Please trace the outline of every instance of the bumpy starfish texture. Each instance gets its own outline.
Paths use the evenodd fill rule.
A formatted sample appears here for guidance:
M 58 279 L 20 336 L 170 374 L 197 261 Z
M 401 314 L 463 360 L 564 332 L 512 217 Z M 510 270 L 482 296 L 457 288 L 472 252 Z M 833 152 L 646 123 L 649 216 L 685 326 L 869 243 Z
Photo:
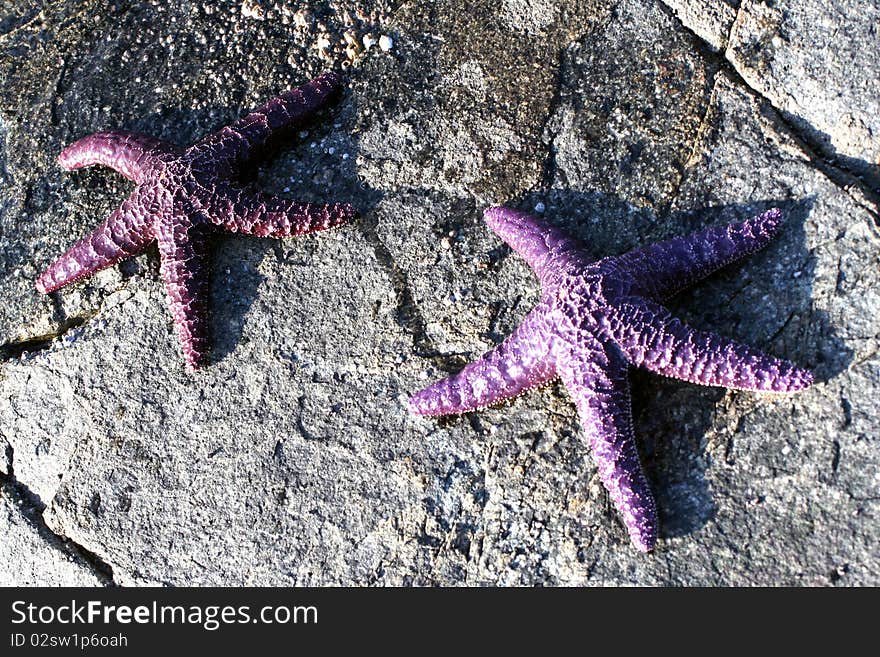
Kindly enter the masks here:
M 296 89 L 288 90 L 242 118 L 184 149 L 165 141 L 138 134 L 119 131 L 99 132 L 83 138 L 63 150 L 58 159 L 63 168 L 74 169 L 101 163 L 112 168 L 138 184 L 134 191 L 100 226 L 69 249 L 40 276 L 35 285 L 42 293 L 49 293 L 144 251 L 155 240 L 158 244 L 163 279 L 188 371 L 203 365 L 209 350 L 207 311 L 207 237 L 211 232 L 223 230 L 259 236 L 284 237 L 328 229 L 350 220 L 355 212 L 349 204 L 305 204 L 266 194 L 240 183 L 239 174 L 283 137 L 304 124 L 340 91 L 341 83 L 336 74 L 326 73 Z
M 600 475 L 637 549 L 648 552 L 656 545 L 658 530 L 656 505 L 639 459 L 633 430 L 628 370 L 631 365 L 694 383 L 745 390 L 785 393 L 804 389 L 812 383 L 811 372 L 715 334 L 693 329 L 674 317 L 659 303 L 714 271 L 767 245 L 780 229 L 782 214 L 776 208 L 744 222 L 714 227 L 617 256 L 594 261 L 579 242 L 542 220 L 499 206 L 487 210 L 484 217 L 491 228 L 529 263 L 541 283 L 541 300 L 506 341 L 457 373 L 415 394 L 410 401 L 411 411 L 423 415 L 456 414 L 476 410 L 515 396 L 559 376 L 573 398 Z

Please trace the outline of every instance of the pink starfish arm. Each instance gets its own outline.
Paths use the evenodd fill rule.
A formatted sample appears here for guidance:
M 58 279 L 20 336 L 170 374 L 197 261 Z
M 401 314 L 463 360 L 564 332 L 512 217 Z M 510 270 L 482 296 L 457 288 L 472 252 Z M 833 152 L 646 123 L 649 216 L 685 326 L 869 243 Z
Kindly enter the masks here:
M 303 203 L 251 190 L 236 190 L 232 193 L 213 197 L 209 214 L 214 221 L 230 231 L 259 236 L 284 237 L 328 229 L 344 224 L 353 219 L 356 213 L 354 207 L 348 204 L 325 204 Z
M 192 149 L 197 152 L 206 151 L 215 159 L 227 158 L 242 164 L 262 154 L 271 140 L 284 135 L 308 122 L 319 110 L 335 97 L 341 87 L 341 80 L 335 73 L 327 72 L 297 88 L 288 90 L 259 107 L 244 117 L 201 140 Z
M 524 213 L 504 207 L 491 207 L 484 211 L 485 221 L 508 245 L 521 255 L 535 272 L 542 284 L 553 268 L 551 263 L 555 257 L 576 247 L 578 242 L 560 230 L 543 221 Z
M 72 170 L 97 164 L 101 164 L 112 168 L 131 180 L 139 183 L 143 182 L 145 171 L 150 169 L 156 158 L 164 154 L 180 151 L 173 144 L 144 135 L 119 131 L 108 131 L 95 133 L 82 138 L 65 148 L 58 156 L 58 162 L 65 169 Z
M 775 358 L 756 349 L 710 332 L 696 330 L 675 317 L 664 307 L 651 301 L 638 299 L 620 304 L 610 332 L 613 339 L 628 359 L 634 364 L 659 374 L 699 384 L 753 391 L 792 392 L 806 388 L 812 383 L 812 373 L 785 360 Z
M 207 305 L 208 288 L 207 263 L 208 246 L 207 233 L 204 226 L 189 224 L 182 226 L 174 220 L 160 220 L 157 238 L 161 262 L 160 269 L 176 331 L 180 340 L 187 371 L 193 371 L 202 365 L 209 353 L 209 331 Z
M 684 237 L 680 237 L 657 243 L 621 256 L 619 260 L 626 267 L 639 272 L 636 282 L 638 292 L 657 300 L 668 298 L 724 266 L 741 259 L 766 246 L 779 232 L 782 222 L 782 212 L 778 209 L 772 209 L 746 221 L 711 227 Z
M 628 363 L 616 353 L 611 353 L 598 345 L 586 353 L 582 348 L 562 356 L 558 365 L 560 377 L 571 395 L 576 407 L 601 479 L 624 522 L 633 543 L 640 551 L 648 552 L 655 546 L 658 532 L 658 519 L 655 502 L 640 462 L 634 435 L 628 374 Z
M 544 327 L 546 307 L 541 304 L 532 311 L 506 340 L 477 360 L 464 367 L 458 374 L 439 381 L 413 395 L 410 400 L 410 408 L 414 413 L 432 416 L 473 411 L 513 397 L 526 390 L 551 380 L 556 374 L 551 358 L 552 344 L 549 331 Z
M 93 231 L 78 241 L 48 267 L 36 281 L 36 288 L 43 293 L 49 293 L 91 275 L 96 272 L 111 266 L 124 259 L 141 253 L 153 239 L 149 218 L 142 214 L 141 194 L 136 190 L 127 200 Z

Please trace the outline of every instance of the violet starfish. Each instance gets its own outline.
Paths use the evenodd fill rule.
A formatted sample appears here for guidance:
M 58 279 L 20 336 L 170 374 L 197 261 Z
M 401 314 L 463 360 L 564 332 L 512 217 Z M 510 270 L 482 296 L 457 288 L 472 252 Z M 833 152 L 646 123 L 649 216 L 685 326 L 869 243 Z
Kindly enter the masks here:
M 138 184 L 134 191 L 98 228 L 71 247 L 40 276 L 35 284 L 42 293 L 51 292 L 144 251 L 154 241 L 158 242 L 162 275 L 187 368 L 192 371 L 203 364 L 209 348 L 207 313 L 207 238 L 210 233 L 222 230 L 260 236 L 283 237 L 327 229 L 344 223 L 355 215 L 350 204 L 303 204 L 238 185 L 239 174 L 284 135 L 301 126 L 338 93 L 341 85 L 338 76 L 327 72 L 299 88 L 286 91 L 239 120 L 211 134 L 186 149 L 151 137 L 119 131 L 99 132 L 83 138 L 61 151 L 58 162 L 67 170 L 98 164 L 109 166 Z
M 659 302 L 720 268 L 765 246 L 780 229 L 782 212 L 774 209 L 744 222 L 714 227 L 617 256 L 594 261 L 580 243 L 543 220 L 500 206 L 484 212 L 488 225 L 528 262 L 542 285 L 541 300 L 507 340 L 461 371 L 415 394 L 409 403 L 416 414 L 437 415 L 463 413 L 488 406 L 560 376 L 575 402 L 600 475 L 638 550 L 649 551 L 656 545 L 658 524 L 655 502 L 639 460 L 633 430 L 628 370 L 633 365 L 667 376 L 701 384 L 753 391 L 793 392 L 810 386 L 813 377 L 809 371 L 712 333 L 693 329 L 671 315 Z

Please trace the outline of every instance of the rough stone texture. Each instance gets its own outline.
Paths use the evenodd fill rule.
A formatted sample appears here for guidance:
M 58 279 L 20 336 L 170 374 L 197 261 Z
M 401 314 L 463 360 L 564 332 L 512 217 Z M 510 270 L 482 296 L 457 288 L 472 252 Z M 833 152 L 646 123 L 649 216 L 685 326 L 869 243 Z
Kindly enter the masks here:
M 106 580 L 94 572 L 91 565 L 72 547 L 47 530 L 38 517 L 39 511 L 33 508 L 10 483 L 5 482 L 0 485 L 0 534 L 3 538 L 3 557 L 0 561 L 0 586 L 99 586 Z
M 880 193 L 880 95 L 876 91 L 880 70 L 877 54 L 880 43 L 880 2 L 876 0 L 849 0 L 842 2 L 828 2 L 824 0 L 725 0 L 721 3 L 698 0 L 663 0 L 687 26 L 725 56 L 742 76 L 745 82 L 763 96 L 825 157 L 861 176 L 875 195 Z
M 7 302 L 0 307 L 0 450 L 0 468 L 47 506 L 0 535 L 2 550 L 31 536 L 45 542 L 45 557 L 34 560 L 34 583 L 60 583 L 71 567 L 55 560 L 53 531 L 106 562 L 122 584 L 877 584 L 879 391 L 878 200 L 855 160 L 836 157 L 801 122 L 826 131 L 813 114 L 827 90 L 850 79 L 832 67 L 755 67 L 753 75 L 710 48 L 659 1 L 506 3 L 375 3 L 353 2 L 207 4 L 52 2 L 36 11 L 9 1 L 0 26 L 0 288 Z M 576 233 L 602 256 L 781 205 L 790 221 L 777 244 L 678 298 L 671 308 L 682 318 L 814 369 L 820 382 L 798 396 L 771 398 L 699 387 L 638 373 L 633 379 L 636 432 L 661 512 L 661 547 L 647 557 L 630 548 L 581 439 L 575 410 L 561 386 L 551 385 L 498 408 L 443 421 L 408 417 L 405 396 L 499 342 L 537 301 L 538 283 L 478 219 L 489 202 L 544 208 L 548 217 Z M 50 299 L 32 287 L 40 269 L 114 207 L 130 187 L 106 169 L 65 175 L 53 163 L 59 148 L 84 134 L 111 127 L 140 130 L 184 145 L 320 70 L 345 63 L 351 87 L 331 116 L 310 129 L 258 175 L 260 184 L 277 193 L 319 202 L 329 189 L 363 211 L 355 226 L 276 244 L 239 236 L 215 244 L 212 295 L 215 362 L 200 375 L 187 376 L 180 365 L 153 252 Z M 813 34 L 825 10 L 803 2 L 805 9 L 788 9 L 784 47 L 806 43 L 837 27 L 853 36 L 824 50 L 828 62 L 869 46 L 870 11 L 842 13 Z M 393 37 L 392 50 L 354 48 L 347 34 Z M 779 61 L 771 39 L 754 43 L 750 61 Z M 867 109 L 876 96 L 852 84 L 850 107 Z M 784 89 L 800 106 L 782 106 L 772 89 Z
M 723 50 L 727 45 L 731 27 L 736 19 L 739 8 L 741 4 L 740 0 L 663 0 L 664 4 L 670 7 L 678 18 L 717 51 Z

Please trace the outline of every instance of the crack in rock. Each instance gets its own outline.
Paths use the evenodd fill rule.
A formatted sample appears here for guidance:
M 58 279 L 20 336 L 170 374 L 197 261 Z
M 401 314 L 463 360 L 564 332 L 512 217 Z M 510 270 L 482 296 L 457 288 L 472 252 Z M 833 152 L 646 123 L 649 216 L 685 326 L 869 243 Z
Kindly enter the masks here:
M 0 362 L 19 359 L 24 356 L 49 349 L 55 341 L 63 337 L 71 331 L 83 325 L 98 313 L 66 318 L 51 332 L 36 336 L 8 342 L 0 346 Z
M 15 476 L 14 469 L 14 451 L 11 445 L 6 445 L 7 470 L 6 474 L 0 474 L 0 486 L 8 486 L 14 490 L 16 494 L 23 503 L 21 510 L 24 518 L 38 533 L 50 547 L 62 550 L 72 556 L 82 565 L 86 565 L 103 585 L 111 586 L 115 585 L 112 566 L 97 554 L 77 543 L 68 537 L 53 530 L 45 521 L 44 514 L 46 507 L 37 494 Z
M 724 52 L 719 52 L 712 43 L 684 22 L 673 8 L 664 2 L 659 2 L 661 9 L 669 14 L 685 30 L 696 38 L 696 48 L 705 59 L 719 66 L 735 83 L 744 87 L 772 108 L 774 121 L 785 128 L 800 148 L 809 163 L 871 214 L 876 223 L 880 227 L 880 190 L 875 190 L 863 175 L 847 166 L 837 155 L 830 151 L 820 142 L 809 134 L 818 132 L 805 118 L 789 114 L 770 98 L 750 83 L 740 72 L 733 61 L 729 57 L 729 45 L 725 44 Z M 852 187 L 857 188 L 864 199 L 853 197 Z M 795 120 L 811 127 L 805 128 L 796 124 Z M 866 200 L 872 207 L 865 207 Z

